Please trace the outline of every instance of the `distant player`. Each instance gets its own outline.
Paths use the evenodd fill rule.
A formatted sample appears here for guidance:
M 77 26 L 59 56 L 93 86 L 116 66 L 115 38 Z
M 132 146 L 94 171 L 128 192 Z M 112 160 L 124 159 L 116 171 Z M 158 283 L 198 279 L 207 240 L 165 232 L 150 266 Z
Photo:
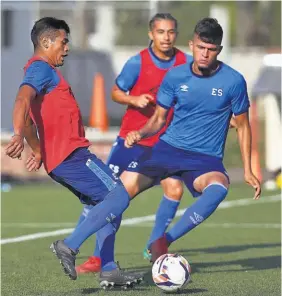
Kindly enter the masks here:
M 154 114 L 144 127 L 127 135 L 125 143 L 127 147 L 132 147 L 140 141 L 157 133 L 165 124 L 170 108 L 174 105 L 174 116 L 171 123 L 158 142 L 153 148 L 147 160 L 141 162 L 137 162 L 135 168 L 130 167 L 121 175 L 121 179 L 131 197 L 132 198 L 149 187 L 158 180 L 174 175 L 178 175 L 182 177 L 191 193 L 198 199 L 185 212 L 178 222 L 163 236 L 151 243 L 150 248 L 153 262 L 161 255 L 168 252 L 168 246 L 201 223 L 211 215 L 227 195 L 229 184 L 229 179 L 222 162 L 226 138 L 230 121 L 233 113 L 243 161 L 245 181 L 255 189 L 254 199 L 258 199 L 261 191 L 260 183 L 253 173 L 251 167 L 251 133 L 248 114 L 249 102 L 245 79 L 241 74 L 222 62 L 218 61 L 217 57 L 222 49 L 221 43 L 223 35 L 222 28 L 214 18 L 204 18 L 198 22 L 195 28 L 193 39 L 189 43 L 193 56 L 193 61 L 171 69 L 166 75 L 162 83 L 157 96 L 157 106 Z
M 167 125 L 171 121 L 172 111 L 168 116 L 165 127 L 152 137 L 142 140 L 131 149 L 127 149 L 124 145 L 124 139 L 128 132 L 138 129 L 145 125 L 148 120 L 154 113 L 156 106 L 156 94 L 163 78 L 170 68 L 189 62 L 187 61 L 192 58 L 174 47 L 177 35 L 177 20 L 167 13 L 158 13 L 149 21 L 149 37 L 152 43 L 150 47 L 143 50 L 139 53 L 128 60 L 116 80 L 116 84 L 113 89 L 112 94 L 113 100 L 118 103 L 128 105 L 127 110 L 123 118 L 119 135 L 114 144 L 107 163 L 118 177 L 128 166 L 134 168 L 136 164 L 136 160 L 151 151 L 152 146 L 156 144 Z M 117 217 L 115 223 L 115 229 L 111 223 L 97 232 L 96 248 L 93 255 L 86 262 L 76 267 L 77 273 L 98 272 L 100 268 L 115 265 L 114 259 L 114 251 L 115 233 L 119 228 L 121 217 Z M 173 219 L 183 193 L 182 181 L 177 177 L 170 177 L 160 182 L 165 192 L 156 216 L 156 222 L 149 242 L 163 235 L 171 220 Z M 85 206 L 79 222 L 83 220 L 91 206 Z M 146 257 L 149 255 L 145 252 Z
M 31 31 L 31 37 L 34 47 L 34 55 L 26 64 L 24 77 L 16 98 L 13 116 L 14 134 L 6 149 L 6 154 L 14 159 L 20 157 L 24 147 L 24 136 L 33 151 L 33 156 L 28 159 L 27 166 L 29 170 L 39 169 L 42 160 L 47 172 L 52 179 L 66 187 L 74 193 L 84 205 L 93 205 L 84 221 L 74 230 L 72 234 L 63 240 L 58 240 L 51 245 L 52 250 L 57 256 L 66 274 L 74 281 L 77 277 L 75 266 L 75 261 L 78 250 L 82 243 L 90 236 L 108 223 L 114 223 L 114 217 L 119 216 L 127 207 L 129 203 L 129 196 L 121 182 L 106 165 L 89 150 L 90 143 L 85 137 L 80 111 L 73 94 L 70 86 L 56 67 L 62 66 L 69 51 L 69 37 L 70 30 L 65 21 L 50 17 L 46 17 L 37 21 Z M 130 285 L 139 280 L 139 275 L 127 273 L 120 269 L 118 265 L 113 265 L 100 272 L 100 282 L 110 282 L 120 286 Z M 38 130 L 39 140 L 36 135 Z

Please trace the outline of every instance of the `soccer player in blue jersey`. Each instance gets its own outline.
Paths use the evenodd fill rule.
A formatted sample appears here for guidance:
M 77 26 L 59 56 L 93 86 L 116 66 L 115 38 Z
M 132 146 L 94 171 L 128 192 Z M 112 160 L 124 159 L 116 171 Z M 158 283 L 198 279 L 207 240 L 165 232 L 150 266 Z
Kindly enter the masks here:
M 249 102 L 246 83 L 244 77 L 235 70 L 216 58 L 222 50 L 221 42 L 223 35 L 223 31 L 217 20 L 210 18 L 204 18 L 198 22 L 195 28 L 193 38 L 189 43 L 194 60 L 174 68 L 167 73 L 162 83 L 157 96 L 157 107 L 155 113 L 144 127 L 127 135 L 125 143 L 127 147 L 131 147 L 142 139 L 151 136 L 160 130 L 165 122 L 169 110 L 174 104 L 174 117 L 168 128 L 154 147 L 150 156 L 143 162 L 139 162 L 135 169 L 130 168 L 120 176 L 122 181 L 131 197 L 132 198 L 152 185 L 156 180 L 165 178 L 172 175 L 179 175 L 185 180 L 189 190 L 198 199 L 185 212 L 178 222 L 163 236 L 153 242 L 150 247 L 153 262 L 161 255 L 167 253 L 169 245 L 197 226 L 211 215 L 227 195 L 229 184 L 229 179 L 222 162 L 226 138 L 231 117 L 234 113 L 243 163 L 245 181 L 255 189 L 254 199 L 258 199 L 261 191 L 260 183 L 253 173 L 251 167 L 251 133 L 248 114 Z
M 149 137 L 157 133 L 164 126 L 169 109 L 174 103 L 174 117 L 166 132 L 161 136 L 161 140 L 153 147 L 148 156 L 137 160 L 135 167 L 130 167 L 121 176 L 123 187 L 118 181 L 105 184 L 111 187 L 107 195 L 101 197 L 97 205 L 90 210 L 86 218 L 64 241 L 60 241 L 60 258 L 65 267 L 68 274 L 74 270 L 75 264 L 75 257 L 79 248 L 88 237 L 122 214 L 128 206 L 129 198 L 134 198 L 138 194 L 154 185 L 156 181 L 175 175 L 181 176 L 194 196 L 199 196 L 193 205 L 186 210 L 182 217 L 166 235 L 154 240 L 150 246 L 153 261 L 166 252 L 170 244 L 194 228 L 211 215 L 227 194 L 229 184 L 229 180 L 222 162 L 224 146 L 231 116 L 233 112 L 236 120 L 238 136 L 244 167 L 244 175 L 246 182 L 256 189 L 254 199 L 259 199 L 261 188 L 259 182 L 252 172 L 251 167 L 251 134 L 248 116 L 249 103 L 245 81 L 242 75 L 222 62 L 218 61 L 217 57 L 221 50 L 222 28 L 215 19 L 205 18 L 196 25 L 190 46 L 193 53 L 194 61 L 181 65 L 170 70 L 166 75 L 159 90 L 156 111 L 144 127 L 137 131 L 130 132 L 126 137 L 125 146 L 131 147 L 142 139 Z M 105 181 L 104 176 L 105 168 L 101 169 L 89 161 L 86 156 L 83 168 L 87 167 Z M 76 175 L 74 170 L 74 180 L 82 182 Z M 19 153 L 15 153 L 12 157 L 16 157 L 21 153 L 22 147 Z
M 174 47 L 178 28 L 176 19 L 169 13 L 158 13 L 149 21 L 149 36 L 151 40 L 151 45 L 129 59 L 116 79 L 116 84 L 113 89 L 112 94 L 113 100 L 118 103 L 127 105 L 127 109 L 123 117 L 119 134 L 114 144 L 108 159 L 107 163 L 118 177 L 129 165 L 134 167 L 134 162 L 145 153 L 151 150 L 154 145 L 158 142 L 160 134 L 164 131 L 167 125 L 157 134 L 140 142 L 131 149 L 127 149 L 124 145 L 124 140 L 128 132 L 141 128 L 153 114 L 156 107 L 156 94 L 163 78 L 170 68 L 183 64 L 193 58 Z M 113 268 L 116 264 L 114 261 L 114 250 L 115 234 L 119 227 L 120 223 L 121 217 L 117 217 L 114 223 L 109 224 L 97 232 L 96 247 L 93 256 L 89 257 L 87 261 L 76 267 L 78 273 L 98 272 L 100 269 L 105 270 L 109 268 Z M 177 177 L 163 179 L 161 183 L 164 193 L 159 209 L 156 214 L 156 220 L 150 240 L 163 235 L 170 222 L 173 218 L 177 209 L 183 193 L 183 188 L 182 181 Z M 83 221 L 88 211 L 93 206 L 87 205 L 84 209 L 79 221 Z M 167 123 L 169 123 L 173 114 L 172 109 L 167 119 Z M 149 255 L 146 248 L 144 252 L 145 257 Z

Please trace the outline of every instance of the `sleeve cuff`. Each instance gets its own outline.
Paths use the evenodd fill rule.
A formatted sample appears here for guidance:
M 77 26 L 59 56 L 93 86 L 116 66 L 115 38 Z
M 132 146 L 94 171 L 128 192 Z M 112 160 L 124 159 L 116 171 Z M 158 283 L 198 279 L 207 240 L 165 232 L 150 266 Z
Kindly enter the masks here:
M 170 109 L 171 107 L 172 106 L 167 106 L 163 104 L 158 101 L 157 100 L 157 105 L 158 105 L 165 109 Z
M 21 87 L 25 85 L 27 85 L 34 89 L 38 95 L 39 93 L 40 95 L 40 91 L 33 85 L 27 82 L 23 82 L 20 86 Z
M 245 108 L 238 112 L 234 113 L 232 113 L 236 116 L 240 115 L 247 112 L 250 106 L 246 107 L 248 108 Z
M 124 88 L 120 86 L 117 80 L 116 78 L 115 83 L 120 90 L 126 92 L 130 91 L 129 90 Z

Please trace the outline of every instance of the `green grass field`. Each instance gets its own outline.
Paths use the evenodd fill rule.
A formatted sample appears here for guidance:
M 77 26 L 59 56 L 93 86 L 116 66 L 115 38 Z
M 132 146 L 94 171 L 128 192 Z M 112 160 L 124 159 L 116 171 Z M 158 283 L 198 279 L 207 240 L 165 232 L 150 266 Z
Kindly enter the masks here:
M 279 192 L 263 193 L 260 202 L 252 201 L 253 191 L 247 185 L 237 184 L 231 186 L 230 192 L 226 200 L 229 207 L 222 207 L 207 221 L 171 246 L 171 251 L 178 252 L 187 258 L 192 267 L 192 282 L 179 294 L 183 295 L 208 296 L 260 296 L 281 296 L 281 291 L 280 273 L 281 261 L 280 253 L 281 247 L 280 211 L 281 207 L 280 201 L 274 195 L 279 196 Z M 142 258 L 142 251 L 151 229 L 153 223 L 149 221 L 129 226 L 122 226 L 117 236 L 116 249 L 116 258 L 124 268 L 131 270 L 140 270 L 147 272 L 144 283 L 130 291 L 103 291 L 99 287 L 96 275 L 84 275 L 79 277 L 77 281 L 71 281 L 64 275 L 58 262 L 49 249 L 49 245 L 55 240 L 64 237 L 64 235 L 36 239 L 2 245 L 2 296 L 37 296 L 90 295 L 159 295 L 163 293 L 153 283 L 150 276 L 150 264 Z M 73 195 L 66 190 L 54 184 L 53 186 L 15 187 L 10 193 L 2 193 L 2 239 L 11 238 L 29 234 L 48 232 L 73 227 L 78 217 L 82 207 Z M 124 215 L 124 219 L 140 216 L 145 216 L 154 214 L 162 194 L 161 189 L 156 187 L 138 197 Z M 77 260 L 78 265 L 92 253 L 94 242 L 94 237 L 88 240 L 82 247 Z M 186 192 L 180 207 L 184 208 L 193 201 L 191 196 Z M 236 202 L 241 199 L 249 200 L 246 204 Z

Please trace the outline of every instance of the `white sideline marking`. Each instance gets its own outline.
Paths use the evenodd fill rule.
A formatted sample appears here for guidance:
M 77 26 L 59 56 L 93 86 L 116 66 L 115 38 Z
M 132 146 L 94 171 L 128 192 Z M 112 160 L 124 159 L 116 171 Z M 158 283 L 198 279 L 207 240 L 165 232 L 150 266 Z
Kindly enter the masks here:
M 3 222 L 5 223 L 1 223 L 1 227 L 4 228 L 60 228 L 71 227 L 75 227 L 76 223 L 72 222 L 60 222 L 56 223 L 48 222 L 38 223 L 34 222 L 28 223 L 30 222 L 25 223 L 15 222 L 11 223 L 7 223 Z
M 249 229 L 253 228 L 266 229 L 281 229 L 281 224 L 275 223 L 216 223 L 204 222 L 201 227 L 212 228 L 236 228 Z M 149 222 L 146 222 L 141 224 L 135 225 L 134 226 L 134 227 L 138 227 L 143 228 L 151 227 L 155 224 L 154 223 L 153 221 Z M 171 223 L 170 226 L 172 226 L 176 223 Z M 128 226 L 132 226 L 134 225 L 126 225 Z
M 67 229 L 62 229 L 54 231 L 47 232 L 43 232 L 11 238 L 1 239 L 0 243 L 1 245 L 37 239 L 41 238 L 50 237 L 71 233 L 73 230 L 73 228 L 65 228 Z M 257 201 L 255 201 L 250 198 L 246 199 L 242 199 L 231 201 L 225 201 L 220 204 L 218 209 L 224 209 L 239 206 L 244 206 L 252 204 L 254 205 L 257 204 L 273 202 L 280 201 L 282 196 L 278 195 L 275 195 L 273 196 L 267 196 Z M 125 219 L 122 221 L 122 225 L 132 225 L 139 224 L 145 222 L 150 222 L 155 220 L 155 215 L 132 218 Z M 177 211 L 176 216 L 180 216 L 184 213 L 186 209 L 182 209 Z
M 263 229 L 261 228 L 269 229 L 267 228 L 274 229 L 279 229 L 281 228 L 281 224 L 275 223 L 213 223 L 207 222 L 202 225 L 202 227 L 215 228 L 258 228 Z M 2 228 L 49 228 L 47 229 L 53 228 L 64 227 L 68 226 L 69 227 L 74 227 L 76 223 L 2 223 Z M 149 221 L 145 222 L 141 222 L 140 224 L 129 224 L 123 226 L 125 226 L 142 227 L 151 227 L 154 225 L 154 221 Z M 169 225 L 174 225 L 174 222 Z
M 281 228 L 281 224 L 277 223 L 205 223 L 207 224 L 203 224 L 203 226 L 212 228 L 214 227 L 219 228 L 217 227 L 226 228 L 256 228 L 263 229 L 261 228 L 270 229 L 279 229 Z

